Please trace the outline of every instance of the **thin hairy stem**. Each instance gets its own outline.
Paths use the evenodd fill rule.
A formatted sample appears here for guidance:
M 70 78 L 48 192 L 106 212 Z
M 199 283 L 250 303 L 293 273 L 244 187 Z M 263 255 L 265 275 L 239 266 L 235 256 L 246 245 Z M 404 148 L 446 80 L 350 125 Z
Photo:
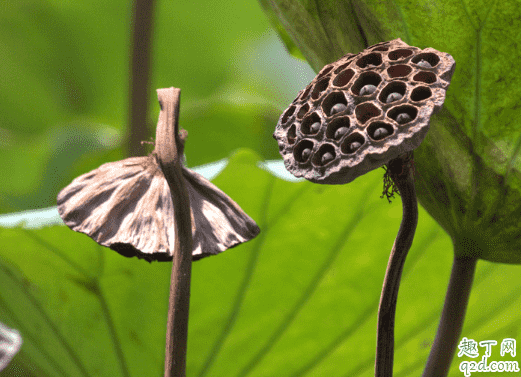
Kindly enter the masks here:
M 184 140 L 179 135 L 178 125 L 180 90 L 176 88 L 158 89 L 158 96 L 161 107 L 160 115 L 156 132 L 156 152 L 164 175 L 168 183 L 172 196 L 174 210 L 175 230 L 175 242 L 170 287 L 169 306 L 166 339 L 165 360 L 165 377 L 184 377 L 186 368 L 186 357 L 190 287 L 192 255 L 192 231 L 190 207 L 188 193 L 182 173 L 181 158 Z
M 412 244 L 418 220 L 418 213 L 417 200 L 415 191 L 413 170 L 410 163 L 412 156 L 412 151 L 410 155 L 400 157 L 389 162 L 387 171 L 396 186 L 402 199 L 403 217 L 389 260 L 383 285 L 378 314 L 377 337 L 375 372 L 375 377 L 391 377 L 393 373 L 394 341 L 394 334 L 395 316 L 398 293 L 403 268 L 407 254 Z
M 458 342 L 463 327 L 464 319 L 472 285 L 477 262 L 476 258 L 461 258 L 455 257 L 441 317 L 436 336 L 424 371 L 422 377 L 443 377 L 448 375 L 450 367 Z

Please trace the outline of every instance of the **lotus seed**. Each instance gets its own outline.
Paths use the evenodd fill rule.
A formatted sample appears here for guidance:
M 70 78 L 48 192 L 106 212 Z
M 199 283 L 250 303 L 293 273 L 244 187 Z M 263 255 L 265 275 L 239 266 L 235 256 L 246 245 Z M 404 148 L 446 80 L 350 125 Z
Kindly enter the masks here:
M 389 94 L 386 100 L 386 103 L 390 103 L 402 99 L 403 96 L 400 93 L 394 92 L 390 94 Z
M 315 122 L 311 125 L 310 130 L 312 134 L 313 132 L 313 134 L 318 132 L 320 128 L 320 122 Z
M 341 128 L 337 129 L 334 135 L 334 139 L 338 140 L 342 138 L 343 135 L 347 133 L 348 129 L 347 127 L 339 127 Z
M 431 64 L 429 62 L 422 59 L 423 60 L 421 60 L 416 64 L 419 66 L 425 68 L 432 68 Z
M 382 127 L 379 128 L 375 130 L 373 138 L 377 140 L 382 139 L 387 136 L 389 135 L 389 134 L 388 130 Z
M 376 86 L 369 84 L 370 85 L 365 85 L 365 86 L 361 88 L 360 93 L 361 96 L 368 95 L 369 95 L 375 92 L 376 90 Z
M 323 165 L 327 164 L 329 162 L 334 159 L 334 157 L 332 153 L 328 152 L 326 152 L 322 157 L 321 161 Z
M 402 113 L 398 115 L 396 119 L 397 123 L 402 124 L 409 122 L 411 119 L 410 115 L 406 113 Z
M 347 107 L 346 105 L 341 103 L 337 103 L 332 107 L 330 111 L 330 115 L 332 115 L 343 111 L 347 109 Z
M 309 148 L 307 148 L 302 151 L 302 161 L 306 161 L 309 157 L 311 154 L 311 149 Z
M 349 147 L 350 147 L 351 152 L 353 152 L 357 150 L 361 145 L 361 143 L 357 141 L 355 141 L 351 143 Z

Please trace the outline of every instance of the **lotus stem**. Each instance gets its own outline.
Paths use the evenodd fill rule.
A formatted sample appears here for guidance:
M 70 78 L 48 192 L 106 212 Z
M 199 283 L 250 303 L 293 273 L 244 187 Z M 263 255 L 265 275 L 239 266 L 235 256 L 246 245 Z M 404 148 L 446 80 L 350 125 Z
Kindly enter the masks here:
M 450 367 L 461 333 L 476 267 L 477 259 L 473 258 L 467 258 L 455 257 L 453 263 L 451 275 L 447 291 L 444 305 L 437 333 L 424 371 L 422 377 L 443 377 L 448 375 Z
M 165 377 L 184 377 L 186 372 L 186 358 L 190 288 L 192 253 L 192 228 L 190 207 L 188 193 L 182 173 L 181 161 L 183 142 L 179 135 L 178 125 L 180 90 L 176 88 L 158 89 L 158 96 L 161 107 L 160 115 L 156 132 L 156 152 L 164 175 L 167 180 L 171 193 L 174 207 L 175 233 L 175 240 L 170 287 L 165 356 Z
M 402 199 L 403 217 L 398 233 L 391 252 L 386 272 L 381 295 L 378 315 L 375 372 L 375 377 L 391 377 L 393 373 L 394 341 L 394 331 L 396 307 L 399 287 L 405 259 L 412 244 L 418 220 L 418 211 L 417 200 L 414 183 L 414 174 L 411 162 L 412 152 L 408 155 L 402 156 L 390 161 L 387 166 L 387 171 L 398 189 Z

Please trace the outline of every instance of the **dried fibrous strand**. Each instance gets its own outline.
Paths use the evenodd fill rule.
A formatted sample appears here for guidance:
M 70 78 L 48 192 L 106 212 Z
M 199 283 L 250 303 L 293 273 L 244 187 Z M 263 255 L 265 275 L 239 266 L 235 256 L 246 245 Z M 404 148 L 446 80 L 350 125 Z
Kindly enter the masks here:
M 127 257 L 135 256 L 150 261 L 154 260 L 163 261 L 172 260 L 175 236 L 173 203 L 169 187 L 160 168 L 155 153 L 145 157 L 135 157 L 105 164 L 93 171 L 74 179 L 72 183 L 61 191 L 58 196 L 58 210 L 65 224 L 74 230 L 88 235 L 101 245 L 108 247 Z M 218 253 L 254 238 L 260 231 L 255 222 L 228 196 L 205 178 L 189 169 L 183 167 L 183 175 L 186 181 L 191 209 L 193 248 L 192 254 L 193 260 Z

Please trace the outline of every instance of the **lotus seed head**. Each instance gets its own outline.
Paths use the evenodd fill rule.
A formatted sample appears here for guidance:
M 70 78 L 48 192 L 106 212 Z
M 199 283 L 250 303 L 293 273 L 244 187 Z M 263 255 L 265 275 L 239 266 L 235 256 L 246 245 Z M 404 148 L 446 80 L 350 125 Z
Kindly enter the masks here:
M 325 152 L 321 159 L 322 164 L 326 164 L 332 160 L 334 159 L 334 157 L 332 153 L 328 152 Z
M 343 111 L 347 109 L 347 107 L 346 105 L 341 103 L 337 103 L 331 108 L 330 115 L 332 115 Z
M 368 95 L 369 95 L 375 92 L 376 90 L 376 86 L 369 84 L 361 88 L 360 93 L 361 96 Z
M 432 68 L 431 64 L 427 61 L 422 59 L 423 60 L 421 60 L 416 64 L 419 66 L 425 68 Z
M 311 149 L 309 148 L 307 148 L 303 150 L 301 156 L 302 156 L 302 160 L 305 161 L 308 159 L 311 154 Z
M 377 140 L 382 139 L 387 136 L 389 135 L 389 134 L 388 130 L 382 127 L 379 128 L 375 130 L 373 138 Z
M 402 113 L 398 115 L 396 119 L 397 123 L 402 124 L 406 123 L 412 120 L 409 114 L 405 113 Z
M 357 150 L 359 147 L 360 149 L 361 143 L 357 141 L 355 141 L 350 144 L 350 148 L 351 152 L 353 152 Z
M 337 129 L 334 135 L 334 139 L 338 140 L 342 138 L 343 135 L 347 133 L 348 129 L 347 127 L 339 127 L 341 128 Z
M 389 94 L 386 100 L 386 103 L 390 103 L 402 99 L 403 96 L 400 93 L 394 92 L 390 94 Z
M 313 132 L 313 134 L 318 132 L 320 128 L 320 122 L 315 122 L 311 125 L 310 130 L 312 134 Z

